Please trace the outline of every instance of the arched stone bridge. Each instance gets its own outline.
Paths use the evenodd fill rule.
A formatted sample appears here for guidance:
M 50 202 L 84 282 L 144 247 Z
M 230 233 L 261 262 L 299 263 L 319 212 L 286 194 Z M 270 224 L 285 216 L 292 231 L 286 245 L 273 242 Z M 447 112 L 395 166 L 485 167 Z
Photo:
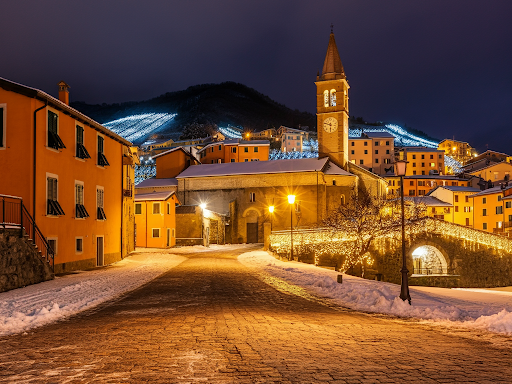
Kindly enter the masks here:
M 481 231 L 432 218 L 426 218 L 413 228 L 406 230 L 406 255 L 411 284 L 452 287 L 492 287 L 512 285 L 512 239 L 507 237 Z M 305 261 L 334 266 L 339 264 L 339 257 L 334 250 L 343 246 L 343 242 L 326 234 L 327 230 L 305 230 L 301 239 L 301 231 L 294 233 L 294 253 Z M 401 277 L 400 271 L 402 262 L 401 237 L 399 230 L 375 240 L 370 251 L 375 263 L 365 277 L 377 276 L 388 282 L 400 283 Z M 284 241 L 285 231 L 283 233 L 272 235 L 270 243 L 275 252 L 286 253 L 282 246 L 287 243 L 289 248 L 289 237 Z M 332 248 L 331 253 L 313 256 L 314 248 L 321 249 Z M 332 246 L 325 246 L 332 241 Z

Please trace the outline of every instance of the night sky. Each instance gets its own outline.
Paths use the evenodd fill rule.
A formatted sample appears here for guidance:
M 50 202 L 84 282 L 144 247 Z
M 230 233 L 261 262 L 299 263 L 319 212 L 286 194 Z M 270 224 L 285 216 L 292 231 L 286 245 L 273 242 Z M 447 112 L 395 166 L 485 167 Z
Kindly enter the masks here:
M 450 137 L 467 141 L 482 150 L 487 143 L 491 149 L 512 152 L 512 1 L 445 1 L 276 1 L 81 1 L 8 1 L 3 2 L 0 14 L 0 76 L 57 95 L 57 81 L 64 80 L 71 86 L 71 101 L 106 103 L 143 100 L 198 84 L 234 81 L 245 84 L 292 108 L 315 112 L 315 80 L 317 71 L 322 68 L 332 22 L 338 47 L 350 86 L 350 115 L 363 116 L 366 121 L 389 121 L 419 129 L 439 139 Z

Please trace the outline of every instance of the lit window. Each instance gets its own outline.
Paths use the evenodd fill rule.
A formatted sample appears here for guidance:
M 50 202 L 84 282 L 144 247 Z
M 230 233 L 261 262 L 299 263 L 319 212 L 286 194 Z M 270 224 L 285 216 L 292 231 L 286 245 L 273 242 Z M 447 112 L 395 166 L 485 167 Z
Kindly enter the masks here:
M 336 90 L 332 89 L 330 92 L 330 104 L 331 106 L 335 106 L 337 105 L 336 102 Z
M 254 202 L 256 201 L 255 198 L 255 194 L 254 192 L 250 192 L 250 202 Z
M 160 214 L 160 203 L 153 203 L 153 214 Z
M 329 107 L 329 94 L 328 90 L 325 90 L 324 93 L 324 107 Z

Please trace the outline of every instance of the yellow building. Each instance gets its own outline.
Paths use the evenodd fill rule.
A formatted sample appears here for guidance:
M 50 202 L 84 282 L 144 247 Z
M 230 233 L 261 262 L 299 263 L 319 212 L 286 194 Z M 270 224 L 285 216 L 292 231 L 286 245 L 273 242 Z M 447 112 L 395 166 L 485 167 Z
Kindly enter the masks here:
M 510 234 L 512 230 L 512 185 L 510 186 L 498 186 L 490 188 L 470 196 L 473 201 L 474 209 L 474 228 L 489 232 Z
M 479 177 L 486 181 L 490 181 L 492 183 L 498 183 L 502 181 L 509 181 L 512 173 L 512 164 L 508 162 L 504 161 L 497 163 L 487 160 L 483 159 L 475 163 L 470 164 L 463 169 L 465 173 Z
M 453 208 L 450 215 L 445 215 L 444 220 L 460 225 L 472 227 L 473 225 L 473 202 L 471 196 L 481 191 L 479 189 L 470 187 L 450 186 L 439 186 L 427 194 L 444 202 L 451 204 Z
M 452 139 L 445 139 L 438 144 L 438 150 L 444 151 L 445 155 L 449 156 L 453 158 L 459 162 L 464 165 L 473 158 L 476 154 L 475 149 L 470 146 L 469 143 Z
M 404 199 L 406 204 L 422 205 L 425 206 L 427 216 L 435 218 L 441 220 L 446 220 L 451 219 L 452 215 L 453 206 L 451 203 L 445 202 L 435 197 L 431 196 L 423 196 L 417 197 L 405 196 Z
M 404 176 L 404 196 L 426 196 L 430 191 L 439 186 L 455 186 L 468 187 L 472 186 L 472 179 L 446 175 L 422 175 L 418 176 Z M 388 184 L 387 193 L 388 198 L 391 198 L 400 196 L 400 176 L 386 176 L 385 178 Z
M 379 175 L 383 176 L 390 172 L 393 173 L 394 145 L 394 136 L 386 132 L 369 132 L 362 133 L 360 137 L 349 137 L 349 161 Z
M 421 147 L 407 147 L 404 149 L 405 159 L 408 162 L 407 167 L 406 176 L 418 175 L 441 174 L 445 174 L 444 152 L 438 149 Z
M 175 208 L 178 201 L 175 192 L 163 191 L 165 192 L 156 192 L 140 194 L 135 195 L 135 212 L 136 234 L 136 247 L 164 248 L 173 247 L 176 243 L 176 219 Z

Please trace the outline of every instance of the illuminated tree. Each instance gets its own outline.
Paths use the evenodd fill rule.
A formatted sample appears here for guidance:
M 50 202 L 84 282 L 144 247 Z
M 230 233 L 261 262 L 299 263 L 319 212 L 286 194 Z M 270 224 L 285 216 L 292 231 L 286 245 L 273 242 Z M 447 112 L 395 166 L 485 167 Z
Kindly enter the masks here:
M 374 195 L 366 189 L 353 189 L 347 202 L 341 205 L 329 215 L 323 223 L 335 233 L 342 233 L 347 240 L 337 251 L 341 256 L 336 265 L 337 269 L 344 272 L 355 266 L 360 265 L 364 277 L 364 267 L 373 265 L 373 260 L 369 252 L 373 242 L 378 238 L 393 232 L 399 236 L 401 228 L 401 214 L 400 199 L 388 200 Z M 424 204 L 407 203 L 405 213 L 405 222 L 407 228 L 419 223 L 426 215 L 426 208 Z

